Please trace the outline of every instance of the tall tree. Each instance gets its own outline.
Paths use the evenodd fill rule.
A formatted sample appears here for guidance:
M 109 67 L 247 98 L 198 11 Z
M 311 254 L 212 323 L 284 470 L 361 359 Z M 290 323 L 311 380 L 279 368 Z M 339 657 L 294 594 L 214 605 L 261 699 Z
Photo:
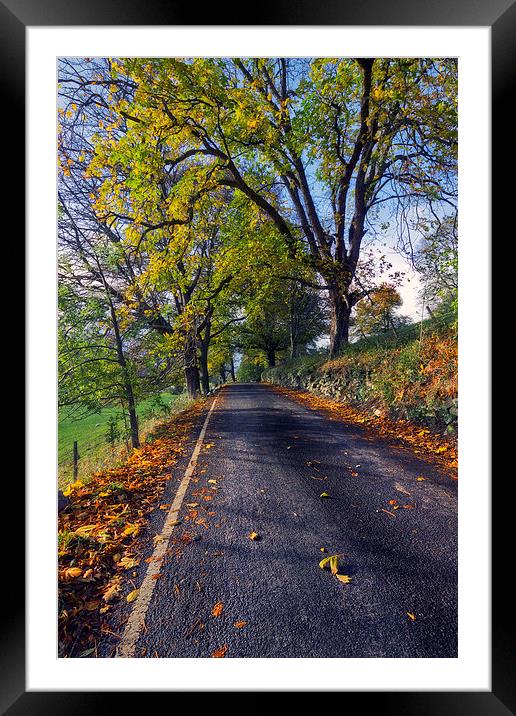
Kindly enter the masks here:
M 401 306 L 403 302 L 401 297 L 395 286 L 388 283 L 383 283 L 366 297 L 360 300 L 357 306 L 355 319 L 354 323 L 361 335 L 366 336 L 377 333 L 383 333 L 395 328 L 399 324 L 394 311 Z
M 321 59 L 312 60 L 266 59 L 163 59 L 127 60 L 115 66 L 114 77 L 135 84 L 134 101 L 118 103 L 118 112 L 129 120 L 129 133 L 166 136 L 172 150 L 171 164 L 185 166 L 184 190 L 203 180 L 233 188 L 251 200 L 274 224 L 293 256 L 299 249 L 299 241 L 328 293 L 331 307 L 330 351 L 335 355 L 347 341 L 351 309 L 362 295 L 354 280 L 368 223 L 382 206 L 394 206 L 401 217 L 410 205 L 426 202 L 447 202 L 454 206 L 456 190 L 456 64 L 455 60 L 403 59 Z M 196 157 L 194 170 L 189 162 Z

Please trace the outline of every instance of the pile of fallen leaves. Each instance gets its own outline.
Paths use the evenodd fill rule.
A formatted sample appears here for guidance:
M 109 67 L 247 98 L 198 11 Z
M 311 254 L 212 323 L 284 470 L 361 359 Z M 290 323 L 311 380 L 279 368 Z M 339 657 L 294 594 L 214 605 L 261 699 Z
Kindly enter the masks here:
M 110 632 L 105 616 L 120 596 L 124 584 L 136 575 L 134 569 L 138 564 L 137 538 L 145 531 L 148 513 L 155 508 L 168 480 L 172 478 L 172 468 L 182 454 L 193 425 L 203 408 L 203 402 L 199 401 L 170 421 L 162 424 L 155 430 L 152 441 L 133 451 L 124 465 L 95 474 L 87 484 L 79 480 L 69 485 L 64 493 L 70 500 L 68 507 L 60 514 L 58 527 L 59 637 L 59 656 L 64 657 L 84 657 L 97 655 L 97 644 L 100 634 Z
M 433 432 L 429 428 L 418 426 L 403 419 L 395 420 L 362 411 L 348 404 L 316 395 L 307 391 L 293 389 L 272 385 L 275 391 L 293 399 L 315 410 L 321 411 L 331 419 L 342 421 L 362 426 L 373 431 L 377 435 L 395 440 L 402 445 L 410 448 L 414 453 L 443 467 L 455 478 L 457 472 L 458 458 L 456 441 Z

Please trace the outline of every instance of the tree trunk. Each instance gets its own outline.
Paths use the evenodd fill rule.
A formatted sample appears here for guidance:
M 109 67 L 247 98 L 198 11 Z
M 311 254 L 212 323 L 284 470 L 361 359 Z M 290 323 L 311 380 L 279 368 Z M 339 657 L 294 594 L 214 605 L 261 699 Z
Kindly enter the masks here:
M 197 358 L 197 345 L 196 341 L 190 335 L 186 340 L 186 345 L 184 351 L 184 369 L 187 392 L 189 398 L 194 399 L 198 397 L 200 393 L 200 383 L 199 370 Z
M 124 384 L 126 395 L 130 423 L 131 443 L 133 448 L 137 448 L 140 446 L 139 437 L 138 418 L 137 420 L 136 408 L 132 386 L 127 373 L 127 369 L 124 370 Z
M 194 399 L 198 397 L 200 393 L 200 387 L 199 370 L 197 366 L 186 366 L 184 370 L 188 397 Z
M 208 360 L 208 347 L 205 341 L 203 340 L 200 346 L 200 378 L 203 395 L 207 395 L 210 389 L 209 381 Z
M 276 355 L 275 348 L 267 348 L 266 352 L 268 365 L 270 367 L 275 367 L 276 363 Z
M 131 443 L 133 448 L 137 448 L 140 446 L 138 424 L 134 394 L 128 365 L 124 355 L 123 344 L 115 309 L 106 281 L 99 265 L 99 270 L 101 274 L 104 287 L 110 310 L 110 314 L 114 332 L 118 362 L 121 368 L 125 395 L 127 402 L 130 423 Z
M 330 337 L 330 358 L 336 357 L 339 354 L 343 347 L 347 345 L 349 341 L 349 328 L 351 309 L 350 303 L 346 301 L 342 293 L 336 290 L 330 290 L 331 312 Z
M 209 379 L 208 360 L 209 348 L 211 340 L 211 319 L 213 312 L 213 307 L 208 306 L 204 321 L 204 325 L 203 332 L 199 332 L 200 339 L 199 343 L 200 353 L 199 365 L 200 369 L 200 376 L 202 391 L 204 395 L 207 395 L 210 389 Z
M 232 382 L 236 382 L 235 368 L 233 355 L 231 355 L 230 362 L 230 370 Z

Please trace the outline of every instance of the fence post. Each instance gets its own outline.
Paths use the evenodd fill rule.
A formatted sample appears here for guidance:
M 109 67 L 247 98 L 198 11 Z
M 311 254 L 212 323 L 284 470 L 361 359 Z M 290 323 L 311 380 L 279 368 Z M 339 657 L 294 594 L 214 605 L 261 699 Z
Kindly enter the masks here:
M 78 445 L 77 441 L 74 441 L 73 446 L 73 477 L 74 481 L 76 481 L 78 477 L 78 462 L 79 458 L 78 449 Z

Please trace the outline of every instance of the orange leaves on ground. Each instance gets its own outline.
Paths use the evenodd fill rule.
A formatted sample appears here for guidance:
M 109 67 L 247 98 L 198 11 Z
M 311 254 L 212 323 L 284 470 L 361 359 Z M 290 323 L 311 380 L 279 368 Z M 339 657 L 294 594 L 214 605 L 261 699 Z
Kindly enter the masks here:
M 212 658 L 224 658 L 226 655 L 228 648 L 227 644 L 224 644 L 224 645 L 215 650 L 211 655 Z
M 446 469 L 453 478 L 457 477 L 458 454 L 456 444 L 452 438 L 448 439 L 437 433 L 433 433 L 427 428 L 422 428 L 406 420 L 394 420 L 362 411 L 348 404 L 317 395 L 309 392 L 276 385 L 269 385 L 274 391 L 305 405 L 312 409 L 325 413 L 331 419 L 360 425 L 380 436 L 395 440 L 405 447 L 409 447 L 421 457 L 438 464 Z
M 248 622 L 243 620 L 239 620 L 234 622 L 234 627 L 238 629 L 240 629 L 244 628 L 247 624 Z
M 249 539 L 253 541 L 257 541 L 259 538 L 259 534 L 253 531 L 252 530 L 249 534 Z
M 148 514 L 158 505 L 165 509 L 169 506 L 160 502 L 173 466 L 186 446 L 194 422 L 203 410 L 203 404 L 199 402 L 171 421 L 164 423 L 155 430 L 153 441 L 132 452 L 124 465 L 94 474 L 89 482 L 77 480 L 65 490 L 70 500 L 70 506 L 59 515 L 59 657 L 73 657 L 94 646 L 102 629 L 106 626 L 104 614 L 122 594 L 122 581 L 138 563 L 135 557 L 135 543 L 145 528 Z
M 222 613 L 224 607 L 223 603 L 219 601 L 214 606 L 212 610 L 212 616 L 215 617 L 220 617 Z

